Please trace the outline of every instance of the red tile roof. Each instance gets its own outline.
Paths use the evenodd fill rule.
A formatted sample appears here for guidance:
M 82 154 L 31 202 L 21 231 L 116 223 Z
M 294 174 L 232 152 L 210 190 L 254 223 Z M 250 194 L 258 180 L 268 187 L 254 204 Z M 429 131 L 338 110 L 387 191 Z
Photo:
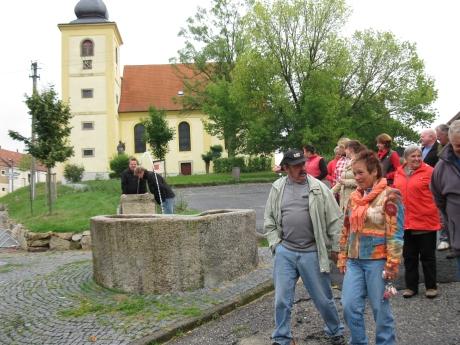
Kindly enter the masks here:
M 0 166 L 9 167 L 12 161 L 14 167 L 18 167 L 21 160 L 24 155 L 24 154 L 18 152 L 6 150 L 4 149 L 0 149 Z M 47 171 L 46 167 L 40 164 L 37 164 L 36 168 L 40 171 Z
M 190 77 L 193 75 L 192 70 L 185 65 L 180 64 L 176 65 L 168 64 L 160 65 L 128 65 L 124 67 L 119 108 L 119 113 L 128 112 L 141 112 L 148 111 L 149 106 L 154 105 L 157 109 L 172 110 L 182 110 L 182 104 L 174 102 L 173 98 L 178 96 L 178 91 L 184 91 L 183 75 Z

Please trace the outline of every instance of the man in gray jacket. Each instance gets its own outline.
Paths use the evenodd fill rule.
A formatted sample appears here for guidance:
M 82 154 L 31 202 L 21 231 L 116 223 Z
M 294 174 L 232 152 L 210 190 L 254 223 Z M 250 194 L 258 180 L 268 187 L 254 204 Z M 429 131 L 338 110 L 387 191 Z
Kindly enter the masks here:
M 450 243 L 452 254 L 456 257 L 458 265 L 458 275 L 460 279 L 460 119 L 451 123 L 448 134 L 450 143 L 445 146 L 440 156 L 440 159 L 435 168 L 432 175 L 431 188 L 437 206 L 443 214 L 443 219 L 448 229 Z
M 330 270 L 329 254 L 332 249 L 331 258 L 336 261 L 339 248 L 338 244 L 342 222 L 342 215 L 331 191 L 321 182 L 306 173 L 305 168 L 305 160 L 302 150 L 289 150 L 284 155 L 280 165 L 288 174 L 273 183 L 265 209 L 264 222 L 265 233 L 271 250 L 275 257 L 273 273 L 275 289 L 275 329 L 272 335 L 273 345 L 289 345 L 295 344 L 291 330 L 291 313 L 297 280 L 301 277 L 304 285 L 325 323 L 325 332 L 330 338 L 332 344 L 345 344 L 342 325 L 334 302 L 329 274 Z

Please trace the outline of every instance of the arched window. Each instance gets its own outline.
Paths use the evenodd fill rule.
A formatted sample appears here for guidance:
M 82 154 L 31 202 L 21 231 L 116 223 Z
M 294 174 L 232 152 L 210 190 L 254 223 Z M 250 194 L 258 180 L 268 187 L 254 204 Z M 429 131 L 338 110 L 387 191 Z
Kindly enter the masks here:
M 144 138 L 145 127 L 141 124 L 137 124 L 134 128 L 134 139 L 135 153 L 142 153 L 146 151 L 146 144 Z
M 186 122 L 181 122 L 178 127 L 179 139 L 179 151 L 190 151 L 191 149 L 190 136 L 190 125 Z
M 82 57 L 89 56 L 93 56 L 94 54 L 94 44 L 92 40 L 86 39 L 81 44 L 81 55 Z

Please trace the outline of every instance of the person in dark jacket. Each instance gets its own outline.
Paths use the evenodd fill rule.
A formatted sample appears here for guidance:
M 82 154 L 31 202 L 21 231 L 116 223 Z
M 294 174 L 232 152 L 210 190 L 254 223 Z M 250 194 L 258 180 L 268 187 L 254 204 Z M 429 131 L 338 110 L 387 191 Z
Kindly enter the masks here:
M 165 181 L 162 176 L 152 171 L 149 171 L 141 167 L 137 167 L 135 170 L 135 175 L 140 179 L 147 181 L 148 186 L 150 191 L 154 196 L 155 200 L 162 208 L 163 214 L 174 214 L 175 195 L 171 188 Z
M 456 257 L 458 266 L 458 275 L 460 279 L 460 187 L 460 120 L 456 120 L 451 123 L 449 130 L 449 138 L 450 142 L 443 150 L 438 163 L 435 167 L 433 173 L 430 186 L 437 206 L 442 213 L 449 233 L 449 238 L 452 254 Z
M 449 130 L 449 125 L 445 124 L 439 124 L 435 129 L 438 141 L 440 145 L 438 146 L 440 147 L 438 156 L 442 155 L 442 150 L 449 142 L 448 134 Z M 440 251 L 451 249 L 450 248 L 448 236 L 447 227 L 444 220 L 442 220 L 443 225 L 441 230 L 439 234 L 439 243 L 437 249 Z M 449 251 L 446 258 L 450 259 L 454 257 Z
M 121 173 L 121 182 L 122 194 L 145 194 L 147 191 L 146 180 L 140 178 L 133 173 L 138 165 L 137 159 L 133 157 L 129 157 L 129 167 Z
M 439 157 L 439 152 L 441 148 L 438 142 L 437 143 L 437 138 L 436 131 L 430 128 L 431 129 L 426 129 L 422 130 L 420 137 L 420 141 L 422 145 L 422 152 L 423 162 L 433 167 L 435 166 L 438 161 Z
M 394 176 L 397 169 L 400 165 L 400 158 L 397 152 L 391 149 L 392 141 L 393 140 L 391 136 L 385 133 L 382 133 L 376 137 L 378 152 L 377 152 L 379 160 L 382 166 L 382 171 L 383 177 L 387 179 L 387 182 L 389 186 L 393 185 Z

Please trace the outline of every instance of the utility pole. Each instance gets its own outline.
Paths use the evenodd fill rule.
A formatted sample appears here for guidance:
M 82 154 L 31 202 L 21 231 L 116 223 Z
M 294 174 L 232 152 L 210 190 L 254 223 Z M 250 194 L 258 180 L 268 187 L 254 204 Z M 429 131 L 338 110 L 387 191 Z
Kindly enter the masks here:
M 30 202 L 31 212 L 33 215 L 33 205 L 32 203 L 35 198 L 36 187 L 36 183 L 35 179 L 36 175 L 36 164 L 35 159 L 32 155 L 31 159 L 30 176 Z M 37 62 L 32 62 L 31 65 L 32 75 L 28 76 L 33 79 L 33 95 L 37 94 L 37 80 L 41 77 L 37 74 L 38 66 Z M 34 129 L 35 119 L 32 114 L 31 125 L 32 129 L 31 130 L 31 141 L 33 145 L 35 142 L 35 133 Z

